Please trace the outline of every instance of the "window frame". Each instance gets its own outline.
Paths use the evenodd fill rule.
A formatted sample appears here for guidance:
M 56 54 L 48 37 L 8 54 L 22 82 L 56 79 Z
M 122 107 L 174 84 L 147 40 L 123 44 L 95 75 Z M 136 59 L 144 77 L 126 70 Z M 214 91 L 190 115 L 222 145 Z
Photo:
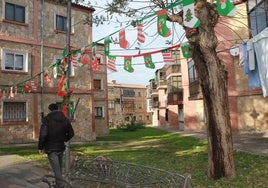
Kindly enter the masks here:
M 115 107 L 115 101 L 111 100 L 109 100 L 108 103 L 108 108 L 110 109 L 114 109 Z
M 29 62 L 28 57 L 29 56 L 27 52 L 11 50 L 7 49 L 2 49 L 2 62 L 3 62 L 1 67 L 3 71 L 21 72 L 26 72 L 27 74 L 28 70 L 28 66 Z M 23 60 L 22 70 L 17 70 L 15 66 L 15 63 L 16 61 L 14 57 L 13 61 L 14 59 L 13 64 L 13 69 L 7 69 L 6 66 L 7 68 L 6 64 L 7 54 L 13 54 L 13 56 L 19 55 L 22 56 L 22 60 Z
M 255 36 L 265 29 L 267 26 L 268 28 L 268 14 L 265 10 L 265 6 L 266 8 L 268 6 L 266 3 L 268 2 L 265 0 L 249 0 L 251 1 L 247 1 L 247 10 L 249 26 L 251 31 L 251 33 L 250 33 L 252 37 Z M 264 24 L 266 25 L 263 25 Z
M 94 90 L 103 90 L 104 88 L 103 84 L 103 80 L 101 79 L 93 79 L 93 86 Z M 100 85 L 100 87 L 94 87 L 96 86 L 95 83 L 96 82 L 98 81 L 100 83 L 97 85 Z
M 55 13 L 54 14 L 54 30 L 58 32 L 61 32 L 66 33 L 67 31 L 67 23 L 68 19 L 67 21 L 67 16 Z M 58 25 L 57 22 L 58 24 L 57 19 L 58 17 L 65 18 L 66 18 L 66 27 L 64 29 L 66 28 L 66 30 L 60 29 L 57 28 Z M 74 33 L 74 17 L 71 17 L 71 33 Z
M 198 76 L 195 66 L 193 59 L 192 61 L 188 62 L 188 68 L 189 82 L 190 83 L 197 81 L 198 81 Z
M 3 14 L 4 20 L 11 21 L 9 22 L 14 22 L 22 24 L 25 24 L 29 21 L 27 21 L 27 16 L 28 8 L 29 7 L 18 4 L 15 4 L 7 1 L 2 2 L 4 3 L 3 6 L 4 4 L 3 10 Z M 13 19 L 7 18 L 7 13 L 11 10 L 7 11 L 7 4 L 11 5 L 13 9 L 14 13 L 13 11 L 14 17 Z M 19 11 L 15 8 L 23 8 L 23 12 L 22 14 L 24 13 L 24 15 L 21 15 L 23 17 L 22 20 L 18 19 L 18 17 L 17 16 Z
M 95 107 L 94 108 L 94 116 L 97 118 L 104 118 L 104 107 L 103 106 L 99 107 L 101 106 L 97 106 Z
M 28 105 L 26 101 L 2 101 L 2 111 L 1 122 L 5 124 L 10 124 L 15 122 L 18 123 L 16 122 L 27 123 L 28 121 Z M 18 113 L 14 113 L 15 110 L 17 112 L 19 109 L 14 107 L 13 106 L 13 110 L 9 110 L 11 115 L 13 116 L 11 117 L 7 120 L 6 120 L 4 116 L 11 116 L 9 115 L 4 114 L 6 113 L 5 107 L 5 103 L 10 103 L 8 104 L 13 103 L 13 104 L 18 103 L 22 103 L 24 104 L 23 109 L 20 109 L 21 110 L 20 113 L 24 115 L 23 116 L 24 119 L 21 118 L 19 119 L 15 117 L 18 116 Z M 11 120 L 13 121 L 10 121 Z

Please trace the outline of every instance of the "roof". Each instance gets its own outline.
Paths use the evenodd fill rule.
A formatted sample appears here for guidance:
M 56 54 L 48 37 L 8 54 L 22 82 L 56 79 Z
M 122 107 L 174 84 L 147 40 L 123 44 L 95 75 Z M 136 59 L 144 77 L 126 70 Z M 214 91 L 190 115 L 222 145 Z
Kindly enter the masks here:
M 110 82 L 108 82 L 108 87 L 112 87 L 125 88 L 134 88 L 141 89 L 145 89 L 148 88 L 144 85 L 132 84 L 122 84 Z

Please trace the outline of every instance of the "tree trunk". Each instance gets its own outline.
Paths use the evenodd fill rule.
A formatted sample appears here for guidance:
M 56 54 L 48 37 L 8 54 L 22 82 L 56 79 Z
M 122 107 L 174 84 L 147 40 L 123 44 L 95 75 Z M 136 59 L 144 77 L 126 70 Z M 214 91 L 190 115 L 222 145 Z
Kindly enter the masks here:
M 186 36 L 189 41 L 192 55 L 198 75 L 202 91 L 207 124 L 208 148 L 208 160 L 209 164 L 208 173 L 208 178 L 213 179 L 218 179 L 223 177 L 230 178 L 235 178 L 235 167 L 233 157 L 233 147 L 231 127 L 229 112 L 228 95 L 228 89 L 227 85 L 228 81 L 228 73 L 223 62 L 221 62 L 216 53 L 217 42 L 217 38 L 214 31 L 214 27 L 218 21 L 218 14 L 215 5 L 209 3 L 205 0 L 196 0 L 195 9 L 195 15 L 200 19 L 201 23 L 197 30 L 186 28 Z

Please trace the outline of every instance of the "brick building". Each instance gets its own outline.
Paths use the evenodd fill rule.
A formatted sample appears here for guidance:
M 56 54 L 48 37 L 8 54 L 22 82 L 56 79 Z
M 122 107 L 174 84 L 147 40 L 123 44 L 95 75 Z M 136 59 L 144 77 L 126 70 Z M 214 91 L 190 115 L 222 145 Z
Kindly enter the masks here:
M 0 34 L 1 65 L 0 84 L 1 93 L 0 106 L 0 143 L 22 143 L 36 141 L 38 137 L 41 120 L 41 116 L 48 113 L 47 107 L 49 103 L 56 102 L 62 105 L 63 97 L 57 95 L 61 77 L 59 67 L 53 65 L 60 60 L 63 60 L 64 49 L 66 41 L 67 5 L 58 3 L 52 0 L 45 0 L 43 5 L 41 0 L 1 0 L 0 13 L 1 17 Z M 92 69 L 91 64 L 92 55 L 91 50 L 86 47 L 92 43 L 92 15 L 94 9 L 75 4 L 73 2 L 71 10 L 71 26 L 70 45 L 75 49 L 86 48 L 84 56 L 86 64 L 82 67 L 75 67 L 73 60 L 70 68 L 69 89 L 73 91 L 70 98 L 70 103 L 74 106 L 77 104 L 75 112 L 71 117 L 75 133 L 75 140 L 83 141 L 88 140 L 94 140 L 97 136 L 109 134 L 108 119 L 106 115 L 108 111 L 107 90 L 107 76 L 105 60 L 103 53 L 103 45 L 97 45 L 96 55 L 97 61 L 100 66 L 99 70 Z M 29 83 L 35 84 L 33 88 Z M 50 79 L 50 83 L 45 80 Z
M 109 123 L 110 127 L 115 127 L 129 123 L 132 121 L 145 123 L 146 124 L 151 124 L 151 113 L 147 109 L 147 90 L 146 86 L 130 84 L 119 84 L 114 80 L 108 83 L 108 87 L 109 115 Z
M 261 86 L 251 88 L 249 75 L 244 72 L 244 64 L 241 63 L 241 57 L 238 50 L 241 45 L 249 40 L 252 35 L 254 40 L 254 36 L 266 29 L 268 25 L 267 16 L 267 11 L 263 11 L 268 5 L 268 1 L 264 0 L 259 2 L 253 0 L 249 2 L 239 1 L 235 1 L 238 14 L 236 18 L 230 17 L 221 17 L 215 29 L 219 42 L 219 44 L 216 50 L 220 59 L 224 61 L 229 73 L 228 88 L 230 114 L 232 130 L 235 132 L 252 130 L 257 131 L 268 131 L 268 116 L 267 118 L 268 102 L 267 97 L 264 97 L 264 93 Z M 150 80 L 150 102 L 153 112 L 153 125 L 170 126 L 174 126 L 179 127 L 184 130 L 202 130 L 205 126 L 205 117 L 201 91 L 198 80 L 198 76 L 195 70 L 194 63 L 191 59 L 186 59 L 176 50 L 172 52 L 176 63 L 172 65 L 166 65 L 156 71 L 156 75 L 157 79 Z M 248 30 L 248 21 L 246 16 L 240 16 L 248 14 L 251 31 Z M 267 36 L 265 33 L 261 35 Z M 260 16 L 255 16 L 257 14 Z

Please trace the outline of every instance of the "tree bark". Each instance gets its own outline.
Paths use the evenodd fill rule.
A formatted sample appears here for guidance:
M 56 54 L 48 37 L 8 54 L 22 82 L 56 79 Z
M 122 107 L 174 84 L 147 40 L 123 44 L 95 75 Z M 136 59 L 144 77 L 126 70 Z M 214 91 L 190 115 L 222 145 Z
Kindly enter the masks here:
M 218 42 L 214 29 L 214 28 L 218 21 L 219 16 L 216 9 L 215 4 L 211 4 L 204 0 L 196 0 L 195 9 L 195 15 L 200 19 L 201 25 L 195 30 L 186 28 L 186 37 L 188 38 L 192 55 L 198 75 L 200 84 L 202 91 L 207 124 L 208 150 L 208 160 L 209 164 L 208 173 L 208 178 L 213 179 L 218 179 L 223 177 L 228 178 L 235 178 L 235 167 L 233 157 L 233 147 L 231 127 L 229 111 L 228 94 L 228 89 L 227 85 L 228 81 L 228 73 L 223 62 L 218 58 L 216 50 Z

